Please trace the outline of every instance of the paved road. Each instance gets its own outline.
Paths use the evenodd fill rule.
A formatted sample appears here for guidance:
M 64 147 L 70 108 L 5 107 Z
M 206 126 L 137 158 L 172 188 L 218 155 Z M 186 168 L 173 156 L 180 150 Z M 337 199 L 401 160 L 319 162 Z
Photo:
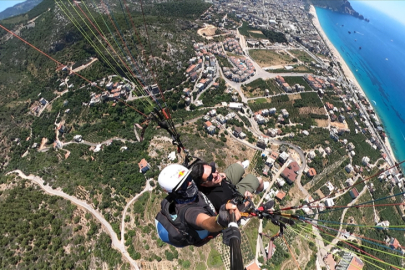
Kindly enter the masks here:
M 58 196 L 71 201 L 74 204 L 84 208 L 88 211 L 103 225 L 107 232 L 110 236 L 112 240 L 112 247 L 118 250 L 129 262 L 133 269 L 140 270 L 135 260 L 132 259 L 129 255 L 124 244 L 118 238 L 116 234 L 112 228 L 109 222 L 105 220 L 105 219 L 102 215 L 86 202 L 78 199 L 75 197 L 67 194 L 63 192 L 60 188 L 54 189 L 48 185 L 44 185 L 44 181 L 41 177 L 35 176 L 31 174 L 27 176 L 20 170 L 15 170 L 7 173 L 7 175 L 15 173 L 22 178 L 29 180 L 40 186 L 40 188 L 44 190 L 47 194 Z

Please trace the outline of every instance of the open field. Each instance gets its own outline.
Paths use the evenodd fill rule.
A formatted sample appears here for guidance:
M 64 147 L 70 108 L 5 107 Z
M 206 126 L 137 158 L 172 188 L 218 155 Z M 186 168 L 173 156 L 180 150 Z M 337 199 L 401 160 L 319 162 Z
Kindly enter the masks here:
M 248 26 L 250 25 L 246 22 L 243 22 L 243 26 L 238 29 L 240 34 L 245 36 L 248 37 L 263 39 L 266 38 L 261 31 L 255 28 Z
M 315 123 L 316 122 L 318 127 L 328 127 L 329 123 L 329 120 L 319 119 L 315 119 Z
M 211 25 L 206 25 L 205 27 L 198 30 L 197 32 L 200 36 L 204 36 L 207 37 L 215 35 L 215 32 L 217 28 L 215 26 Z
M 314 59 L 304 51 L 300 50 L 290 50 L 289 52 L 295 56 L 296 58 L 305 63 L 307 63 L 313 61 Z
M 293 58 L 289 55 L 284 52 L 279 52 L 271 50 L 249 50 L 249 53 L 252 58 L 262 67 L 266 67 L 278 65 L 284 65 L 292 63 Z

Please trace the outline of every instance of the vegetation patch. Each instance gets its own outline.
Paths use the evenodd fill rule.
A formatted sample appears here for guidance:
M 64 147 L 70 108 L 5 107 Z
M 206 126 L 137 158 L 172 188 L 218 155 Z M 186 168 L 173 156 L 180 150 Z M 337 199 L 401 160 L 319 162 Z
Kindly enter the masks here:
M 288 54 L 282 51 L 266 50 L 260 49 L 257 49 L 253 50 L 249 50 L 249 53 L 252 58 L 262 67 L 267 67 L 272 66 L 283 65 L 292 63 L 293 58 Z

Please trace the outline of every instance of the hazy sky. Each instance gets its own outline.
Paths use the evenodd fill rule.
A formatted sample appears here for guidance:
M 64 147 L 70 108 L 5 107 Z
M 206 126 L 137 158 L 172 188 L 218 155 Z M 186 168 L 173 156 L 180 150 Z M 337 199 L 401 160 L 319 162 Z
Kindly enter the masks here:
M 405 1 L 397 0 L 386 0 L 382 1 L 374 0 L 364 0 L 366 1 L 362 1 L 362 2 L 379 10 L 387 14 L 391 17 L 405 24 Z
M 0 0 L 0 12 L 6 9 L 6 8 L 14 6 L 14 5 L 25 1 L 26 0 Z

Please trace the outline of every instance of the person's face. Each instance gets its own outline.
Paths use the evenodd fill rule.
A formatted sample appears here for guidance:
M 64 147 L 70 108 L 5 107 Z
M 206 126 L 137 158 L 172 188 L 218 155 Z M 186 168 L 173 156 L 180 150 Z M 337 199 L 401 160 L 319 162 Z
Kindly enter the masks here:
M 217 172 L 214 166 L 206 165 L 204 165 L 204 172 L 202 176 L 202 181 L 203 181 L 202 185 L 208 187 L 220 184 L 223 179 L 225 178 L 225 175 L 226 174 Z

